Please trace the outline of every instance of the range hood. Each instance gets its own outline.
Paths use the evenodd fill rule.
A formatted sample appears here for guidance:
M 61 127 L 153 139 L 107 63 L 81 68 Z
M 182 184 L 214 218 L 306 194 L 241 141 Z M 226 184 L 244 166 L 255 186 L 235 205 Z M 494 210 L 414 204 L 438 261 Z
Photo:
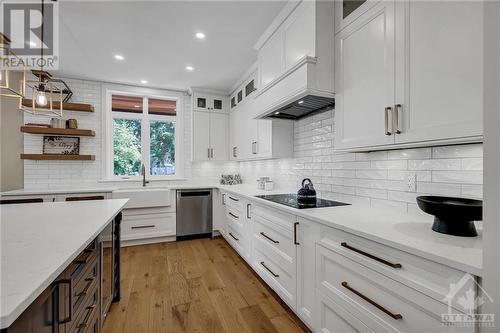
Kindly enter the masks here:
M 316 57 L 312 57 L 306 56 L 295 65 L 278 78 L 261 89 L 257 91 L 256 98 L 257 105 L 255 118 L 277 119 L 275 118 L 295 120 L 314 114 L 333 109 L 335 105 L 335 95 L 333 91 L 333 72 L 331 63 L 320 63 Z
M 326 111 L 332 110 L 335 105 L 335 99 L 330 97 L 326 97 L 311 95 L 307 95 L 301 98 L 286 105 L 282 107 L 277 109 L 267 116 L 267 118 L 271 118 L 286 119 L 297 120 L 302 118 L 308 116 Z

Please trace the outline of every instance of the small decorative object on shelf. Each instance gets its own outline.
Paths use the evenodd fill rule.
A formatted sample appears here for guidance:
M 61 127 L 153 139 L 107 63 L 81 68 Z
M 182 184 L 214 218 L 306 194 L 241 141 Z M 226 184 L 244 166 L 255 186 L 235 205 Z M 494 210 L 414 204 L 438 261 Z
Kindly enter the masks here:
M 51 136 L 44 136 L 43 141 L 43 154 L 52 154 L 75 155 L 79 154 L 80 137 Z
M 221 175 L 220 184 L 223 185 L 231 185 L 242 184 L 242 179 L 240 175 L 238 174 L 234 174 L 236 175 Z
M 66 128 L 66 121 L 64 119 L 56 118 L 51 118 L 50 128 Z
M 68 119 L 67 122 L 67 126 L 65 126 L 69 129 L 76 129 L 78 128 L 77 121 L 76 119 Z

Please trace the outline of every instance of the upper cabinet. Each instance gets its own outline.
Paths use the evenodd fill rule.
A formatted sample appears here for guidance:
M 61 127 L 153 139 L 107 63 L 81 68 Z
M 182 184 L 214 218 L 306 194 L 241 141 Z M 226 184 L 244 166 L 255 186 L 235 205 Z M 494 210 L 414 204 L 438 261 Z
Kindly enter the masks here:
M 227 112 L 226 101 L 226 97 L 222 95 L 217 95 L 209 94 L 201 92 L 193 92 L 193 109 L 196 111 L 208 111 L 223 112 Z
M 483 6 L 481 2 L 417 1 L 381 1 L 364 3 L 347 16 L 354 15 L 355 19 L 345 25 L 335 37 L 336 51 L 336 150 L 371 150 L 440 144 L 475 142 L 482 140 L 483 40 L 482 34 L 483 16 Z

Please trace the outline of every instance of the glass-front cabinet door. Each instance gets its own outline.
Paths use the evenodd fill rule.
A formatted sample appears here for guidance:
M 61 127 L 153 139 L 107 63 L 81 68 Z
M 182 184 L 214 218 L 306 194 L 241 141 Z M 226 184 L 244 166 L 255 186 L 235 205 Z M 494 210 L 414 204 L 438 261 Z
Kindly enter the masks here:
M 212 96 L 211 99 L 211 111 L 225 112 L 225 98 L 222 96 Z
M 210 96 L 201 94 L 194 94 L 194 102 L 193 100 L 194 105 L 194 109 L 198 111 L 209 111 L 210 103 Z

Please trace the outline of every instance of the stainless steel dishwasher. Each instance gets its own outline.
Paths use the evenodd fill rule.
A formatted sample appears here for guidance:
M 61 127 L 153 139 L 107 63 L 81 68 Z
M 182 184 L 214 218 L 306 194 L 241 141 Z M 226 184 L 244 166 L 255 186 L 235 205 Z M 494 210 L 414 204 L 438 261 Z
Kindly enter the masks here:
M 212 189 L 198 189 L 196 190 L 177 190 L 176 217 L 176 240 L 202 238 L 212 238 Z

